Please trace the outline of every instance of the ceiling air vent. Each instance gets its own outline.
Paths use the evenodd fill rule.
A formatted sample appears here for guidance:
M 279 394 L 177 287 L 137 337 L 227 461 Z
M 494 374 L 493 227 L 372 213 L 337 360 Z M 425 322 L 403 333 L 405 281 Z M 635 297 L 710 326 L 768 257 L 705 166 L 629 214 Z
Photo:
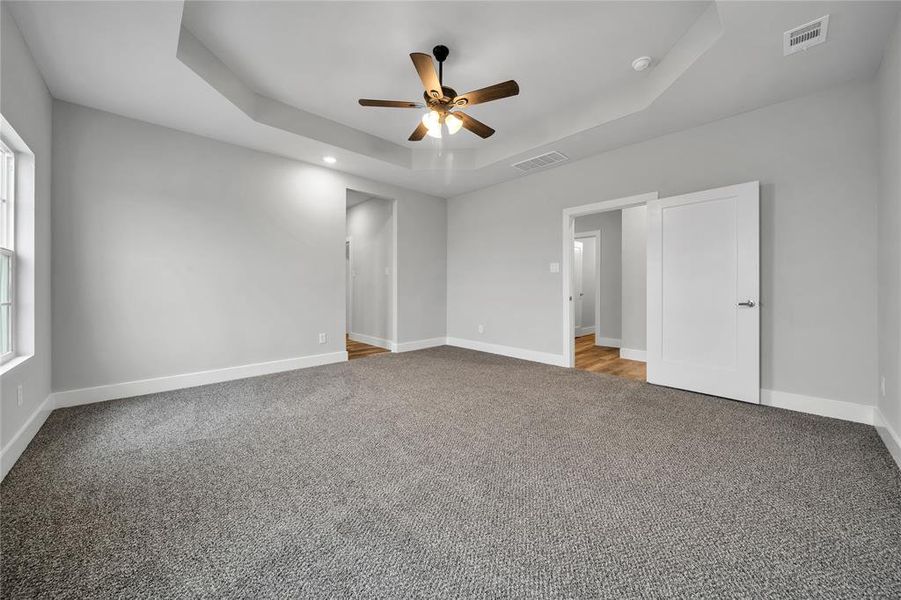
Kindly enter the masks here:
M 818 19 L 785 32 L 783 46 L 785 56 L 801 51 L 822 43 L 826 41 L 829 15 L 826 15 Z
M 561 163 L 568 160 L 568 157 L 557 151 L 553 151 L 512 164 L 512 166 L 524 172 L 547 167 Z

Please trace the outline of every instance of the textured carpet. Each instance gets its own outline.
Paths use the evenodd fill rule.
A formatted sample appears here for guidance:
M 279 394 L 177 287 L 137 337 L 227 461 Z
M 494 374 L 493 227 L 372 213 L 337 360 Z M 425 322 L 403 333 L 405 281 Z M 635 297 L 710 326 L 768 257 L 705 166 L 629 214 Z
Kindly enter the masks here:
M 641 383 L 445 347 L 55 411 L 1 486 L 3 597 L 99 598 L 342 597 L 375 598 L 638 598 L 901 598 L 901 475 L 872 427 L 654 387 Z

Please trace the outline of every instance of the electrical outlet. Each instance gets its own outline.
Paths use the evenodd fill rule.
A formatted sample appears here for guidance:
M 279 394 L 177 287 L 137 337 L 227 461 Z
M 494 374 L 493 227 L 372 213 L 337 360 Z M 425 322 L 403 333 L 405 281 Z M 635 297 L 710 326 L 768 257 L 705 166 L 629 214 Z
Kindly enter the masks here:
M 324 344 L 327 343 L 327 334 L 325 333 L 319 333 L 319 338 L 318 336 L 319 342 L 320 344 Z
M 560 264 L 556 262 L 552 262 L 549 266 L 549 269 L 551 273 L 559 273 L 560 271 Z
M 484 332 L 484 325 L 482 324 L 478 324 L 477 329 L 477 330 L 479 334 L 483 334 Z
M 884 399 L 886 396 L 886 389 L 885 376 L 881 376 L 880 381 L 880 387 L 881 395 Z
M 18 407 L 23 405 L 24 393 L 23 386 L 24 385 L 20 384 L 17 387 L 17 403 Z

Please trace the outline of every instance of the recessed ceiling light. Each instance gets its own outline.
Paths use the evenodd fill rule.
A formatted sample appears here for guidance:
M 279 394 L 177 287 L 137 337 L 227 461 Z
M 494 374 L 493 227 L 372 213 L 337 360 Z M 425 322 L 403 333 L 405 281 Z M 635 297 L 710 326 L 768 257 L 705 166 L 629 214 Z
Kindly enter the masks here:
M 643 56 L 635 59 L 632 63 L 632 67 L 636 72 L 640 72 L 646 70 L 650 66 L 652 61 L 651 57 L 647 56 Z
M 337 161 L 336 157 L 330 156 L 323 156 L 323 161 L 328 164 L 335 164 Z

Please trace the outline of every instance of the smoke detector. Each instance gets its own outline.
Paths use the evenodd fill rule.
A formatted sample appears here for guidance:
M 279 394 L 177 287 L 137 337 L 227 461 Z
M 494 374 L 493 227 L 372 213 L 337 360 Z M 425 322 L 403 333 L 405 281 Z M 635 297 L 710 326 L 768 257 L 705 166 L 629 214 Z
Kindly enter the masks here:
M 651 57 L 647 56 L 643 56 L 635 59 L 632 63 L 632 67 L 636 72 L 640 72 L 646 70 L 651 65 L 652 61 Z
M 829 15 L 828 14 L 820 18 L 785 32 L 784 35 L 783 45 L 784 57 L 825 42 L 828 28 Z

